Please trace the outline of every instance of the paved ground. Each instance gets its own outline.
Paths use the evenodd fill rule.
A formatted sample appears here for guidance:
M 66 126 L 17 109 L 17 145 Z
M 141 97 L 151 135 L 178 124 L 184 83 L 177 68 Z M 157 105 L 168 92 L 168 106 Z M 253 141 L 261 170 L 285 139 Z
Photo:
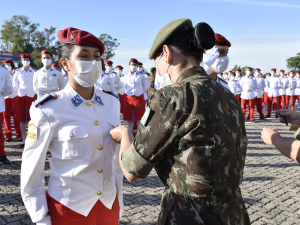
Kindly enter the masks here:
M 263 126 L 276 128 L 280 133 L 287 137 L 291 136 L 292 132 L 288 131 L 286 125 L 277 123 L 278 119 L 271 119 L 266 121 L 254 124 L 248 122 L 246 125 L 249 142 L 245 169 L 244 180 L 241 187 L 244 199 L 253 225 L 265 224 L 276 225 L 300 224 L 300 208 L 299 204 L 300 198 L 300 179 L 299 181 L 300 168 L 299 164 L 283 156 L 275 149 L 264 144 L 259 137 Z M 154 170 L 148 178 L 132 183 L 124 182 L 124 191 L 125 213 L 119 224 L 156 224 L 157 217 L 159 209 L 160 200 L 164 187 L 156 175 Z M 0 164 L 0 224 L 32 224 L 19 194 L 20 179 L 19 178 L 21 161 L 15 161 L 8 165 Z M 21 158 L 22 150 L 17 147 L 18 143 L 13 142 L 6 145 L 7 154 L 9 158 L 17 160 Z M 47 158 L 45 167 L 46 169 L 46 181 L 49 177 L 49 164 Z

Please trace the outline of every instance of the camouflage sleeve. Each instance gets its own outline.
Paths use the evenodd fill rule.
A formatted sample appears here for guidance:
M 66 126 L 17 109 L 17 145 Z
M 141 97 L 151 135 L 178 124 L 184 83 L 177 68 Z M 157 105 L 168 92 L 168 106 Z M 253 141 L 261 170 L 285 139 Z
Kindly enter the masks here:
M 129 173 L 140 178 L 145 178 L 151 171 L 153 167 L 157 165 L 160 160 L 165 156 L 166 152 L 170 147 L 175 136 L 174 131 L 177 124 L 176 115 L 169 102 L 159 91 L 155 91 L 151 97 L 150 104 L 143 117 L 138 132 L 134 141 L 128 150 L 122 154 L 122 164 L 124 169 Z

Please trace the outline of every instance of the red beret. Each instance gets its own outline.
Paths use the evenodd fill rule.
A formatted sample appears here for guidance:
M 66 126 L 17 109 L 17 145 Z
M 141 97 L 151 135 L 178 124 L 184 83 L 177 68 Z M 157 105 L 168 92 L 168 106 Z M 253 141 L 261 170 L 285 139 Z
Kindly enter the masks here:
M 138 60 L 134 59 L 136 58 L 132 58 L 131 57 L 130 62 L 138 63 Z
M 219 73 L 222 75 L 223 75 L 223 73 Z
M 226 46 L 231 47 L 231 44 L 224 36 L 217 33 L 215 33 L 215 45 L 221 44 L 222 45 L 228 45 Z
M 19 56 L 22 58 L 31 58 L 31 55 L 26 53 L 24 53 Z
M 300 71 L 296 71 L 296 73 L 300 73 Z
M 113 64 L 113 62 L 109 60 L 107 60 L 106 59 L 105 64 Z
M 118 65 L 115 67 L 123 70 L 123 67 L 119 65 Z
M 16 69 L 20 69 L 17 67 L 12 68 L 15 70 Z
M 257 70 L 262 71 L 258 68 L 254 69 Z
M 286 71 L 283 70 L 281 70 L 279 71 L 284 73 Z
M 43 50 L 41 53 L 41 55 L 46 54 L 50 54 L 51 56 L 52 57 L 53 57 L 52 53 L 47 50 Z
M 15 63 L 10 59 L 6 59 L 2 61 L 4 62 L 2 63 L 13 63 L 11 64 Z
M 252 72 L 252 68 L 251 67 L 247 67 L 246 69 L 250 69 Z
M 276 71 L 276 69 L 274 68 L 272 68 L 271 71 Z
M 59 65 L 57 63 L 53 63 L 52 66 L 53 67 L 58 68 L 59 70 Z
M 236 74 L 232 71 L 228 72 L 231 74 Z
M 294 71 L 292 70 L 288 73 L 292 73 L 290 72 L 294 73 Z
M 140 62 L 137 62 L 139 63 L 137 64 L 142 66 L 144 64 Z
M 90 33 L 89 33 L 85 31 L 70 27 L 63 30 L 58 31 L 57 35 L 59 39 L 60 42 L 68 43 L 76 45 L 93 47 L 98 48 L 99 48 L 100 52 L 100 55 L 104 55 L 103 54 L 105 50 L 104 44 L 96 37 Z
M 237 69 L 235 70 L 240 72 L 241 70 L 242 69 Z
M 270 73 L 266 73 L 266 75 L 270 75 Z

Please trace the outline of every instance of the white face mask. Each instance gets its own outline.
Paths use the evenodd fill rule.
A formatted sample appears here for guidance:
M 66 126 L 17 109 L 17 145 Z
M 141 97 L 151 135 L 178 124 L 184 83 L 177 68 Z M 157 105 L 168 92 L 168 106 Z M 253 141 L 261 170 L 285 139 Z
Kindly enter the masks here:
M 138 72 L 142 72 L 142 68 L 140 67 L 138 67 L 137 70 Z
M 257 71 L 255 74 L 255 77 L 259 77 L 259 73 Z
M 111 66 L 106 66 L 106 71 L 109 72 L 113 69 L 112 68 Z
M 224 75 L 224 79 L 228 79 L 228 76 L 226 75 Z
M 130 70 L 134 72 L 137 70 L 137 66 L 130 66 Z
M 229 59 L 228 56 L 224 56 L 224 57 L 217 58 L 213 64 L 211 65 L 213 69 L 214 69 L 216 73 L 223 73 L 227 68 L 229 63 Z
M 289 75 L 292 79 L 294 76 L 291 72 Z
M 22 61 L 23 66 L 28 67 L 30 65 L 30 61 Z
M 297 76 L 298 79 L 300 76 L 300 74 L 295 75 Z
M 251 75 L 251 71 L 246 71 L 246 75 Z
M 238 72 L 236 72 L 236 77 L 240 77 L 240 73 Z
M 274 76 L 275 76 L 276 72 L 271 72 L 271 75 Z
M 122 70 L 118 69 L 117 71 L 116 69 L 117 75 L 121 75 L 122 74 Z
M 48 66 L 51 65 L 52 61 L 51 59 L 42 59 L 42 62 L 44 66 Z
M 165 87 L 166 86 L 171 85 L 172 83 L 168 74 L 168 71 L 170 64 L 168 65 L 167 70 L 165 74 L 160 74 L 159 67 L 158 69 L 158 64 L 162 56 L 163 55 L 161 55 L 156 66 L 157 70 L 157 74 L 156 78 L 157 78 L 160 84 L 161 88 Z
M 230 79 L 233 81 L 235 78 L 233 75 Z
M 74 74 L 72 74 L 77 83 L 84 87 L 90 87 L 94 85 L 100 77 L 100 74 L 102 74 L 102 63 L 103 62 L 94 60 L 92 61 L 72 61 L 66 60 L 75 64 L 75 70 Z
M 5 65 L 5 66 L 9 72 L 13 69 L 12 68 L 10 65 Z

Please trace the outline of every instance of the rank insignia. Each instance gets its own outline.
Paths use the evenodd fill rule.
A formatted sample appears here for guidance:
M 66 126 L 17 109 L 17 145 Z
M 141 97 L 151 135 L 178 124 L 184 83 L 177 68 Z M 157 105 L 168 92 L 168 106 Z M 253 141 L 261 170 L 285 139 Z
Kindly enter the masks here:
M 94 100 L 95 102 L 100 105 L 103 106 L 104 104 L 101 99 L 99 95 L 98 97 L 95 93 Z
M 74 96 L 71 100 L 71 102 L 74 107 L 77 107 L 81 105 L 84 101 L 78 94 Z
M 36 125 L 32 124 L 31 123 L 28 127 L 28 133 L 27 137 L 30 139 L 36 139 L 34 140 L 38 139 L 38 127 Z

